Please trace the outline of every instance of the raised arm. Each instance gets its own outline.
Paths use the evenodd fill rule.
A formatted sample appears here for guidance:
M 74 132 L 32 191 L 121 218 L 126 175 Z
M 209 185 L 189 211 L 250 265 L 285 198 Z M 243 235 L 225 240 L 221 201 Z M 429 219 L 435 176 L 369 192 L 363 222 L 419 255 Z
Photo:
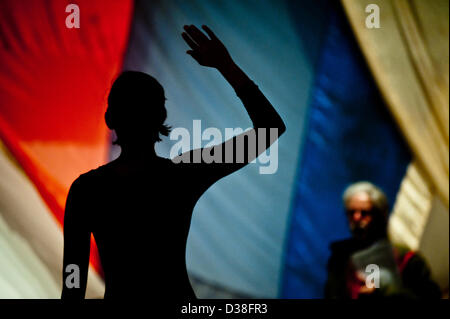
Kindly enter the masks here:
M 211 165 L 210 169 L 214 168 L 214 173 L 208 174 L 212 182 L 240 168 L 253 160 L 274 143 L 280 135 L 284 133 L 286 128 L 281 118 L 271 104 L 254 83 L 237 65 L 233 60 L 223 44 L 207 26 L 201 26 L 207 35 L 194 26 L 185 26 L 182 36 L 191 49 L 187 51 L 200 65 L 217 69 L 233 88 L 243 104 L 253 124 L 253 130 L 247 131 L 221 144 L 205 149 L 193 150 L 178 157 L 174 161 L 184 161 L 188 158 L 192 159 L 196 152 L 213 154 L 221 152 L 223 160 L 221 165 Z M 246 145 L 244 154 L 237 154 L 236 145 Z M 230 164 L 227 158 L 231 151 L 234 163 Z
M 88 226 L 88 222 L 84 216 L 86 216 L 86 210 L 87 199 L 82 195 L 84 192 L 83 186 L 78 178 L 72 185 L 69 192 L 66 204 L 64 219 L 64 242 L 63 265 L 62 299 L 83 299 L 85 296 L 89 263 L 90 247 L 90 239 L 91 233 Z
M 182 37 L 191 48 L 187 53 L 193 57 L 200 65 L 215 68 L 219 71 L 234 89 L 239 97 L 243 100 L 244 105 L 255 127 L 268 128 L 277 128 L 280 136 L 285 130 L 285 126 L 279 115 L 252 81 L 237 65 L 233 60 L 224 45 L 210 29 L 206 25 L 202 26 L 203 30 L 208 34 L 209 38 L 196 27 L 192 25 L 190 26 L 184 26 L 185 32 L 182 33 Z M 248 92 L 250 97 L 248 100 L 246 94 L 248 90 L 253 92 Z

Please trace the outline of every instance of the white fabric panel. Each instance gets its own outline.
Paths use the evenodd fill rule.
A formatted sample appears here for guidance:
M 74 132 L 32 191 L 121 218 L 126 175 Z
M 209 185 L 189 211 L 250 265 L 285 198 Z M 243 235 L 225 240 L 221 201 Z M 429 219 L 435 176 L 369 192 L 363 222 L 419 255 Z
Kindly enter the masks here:
M 11 156 L 0 141 L 0 277 L 0 298 L 59 298 L 61 294 L 63 239 L 62 230 L 33 185 Z M 97 298 L 103 296 L 104 286 L 103 282 L 92 269 L 89 273 L 87 298 Z
M 0 298 L 57 298 L 60 292 L 57 284 L 46 266 L 33 251 L 25 239 L 7 225 L 4 219 L 0 216 Z
M 447 208 L 441 201 L 438 196 L 434 196 L 431 209 L 428 220 L 421 238 L 419 249 L 420 253 L 425 257 L 431 269 L 433 279 L 437 282 L 442 290 L 448 292 L 449 286 L 449 213 Z
M 185 53 L 188 48 L 180 36 L 184 24 L 208 25 L 226 45 L 235 60 L 251 77 L 280 113 L 287 126 L 287 131 L 279 143 L 278 171 L 272 175 L 259 175 L 258 164 L 252 164 L 213 185 L 200 200 L 195 208 L 187 248 L 187 265 L 190 272 L 207 281 L 249 295 L 267 297 L 277 297 L 282 268 L 283 249 L 288 220 L 292 190 L 298 160 L 308 93 L 313 77 L 313 69 L 307 58 L 296 33 L 286 3 L 281 1 L 162 1 L 157 4 L 142 1 L 137 3 L 133 29 L 124 69 L 144 71 L 156 77 L 166 90 L 168 116 L 167 123 L 173 127 L 185 127 L 192 133 L 192 119 L 202 119 L 202 128 L 217 127 L 224 133 L 224 128 L 249 127 L 251 123 L 242 105 L 231 88 L 216 70 L 201 67 Z M 168 158 L 170 148 L 175 142 L 167 138 L 157 146 L 157 153 Z

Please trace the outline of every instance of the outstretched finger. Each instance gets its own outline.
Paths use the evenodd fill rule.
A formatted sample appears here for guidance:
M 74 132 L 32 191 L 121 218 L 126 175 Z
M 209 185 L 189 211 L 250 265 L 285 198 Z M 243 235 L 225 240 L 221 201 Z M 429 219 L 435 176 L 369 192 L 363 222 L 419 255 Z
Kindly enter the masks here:
M 183 32 L 182 35 L 182 36 L 185 41 L 189 46 L 190 47 L 194 50 L 196 50 L 198 47 L 198 45 L 191 39 L 187 33 Z
M 204 33 L 199 30 L 196 26 L 192 25 L 191 25 L 186 29 L 185 27 L 185 29 L 189 35 L 190 36 L 191 36 L 193 40 L 197 42 L 199 45 L 208 41 L 209 40 Z
M 200 60 L 199 57 L 196 52 L 192 50 L 189 50 L 185 52 L 190 55 L 193 58 L 200 64 Z
M 218 38 L 217 37 L 209 27 L 205 25 L 203 25 L 202 28 L 208 35 L 212 40 L 218 40 Z

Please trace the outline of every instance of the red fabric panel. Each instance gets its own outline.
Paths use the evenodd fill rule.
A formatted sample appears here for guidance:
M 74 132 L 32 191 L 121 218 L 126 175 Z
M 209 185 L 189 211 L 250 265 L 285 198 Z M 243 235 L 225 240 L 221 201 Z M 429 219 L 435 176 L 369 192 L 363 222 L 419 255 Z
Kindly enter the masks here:
M 65 201 L 71 182 L 82 173 L 105 163 L 109 149 L 109 134 L 102 117 L 106 107 L 106 96 L 113 79 L 120 70 L 127 43 L 133 8 L 132 0 L 114 1 L 103 0 L 51 1 L 23 1 L 7 0 L 0 3 L 0 137 L 21 165 L 38 190 L 60 224 L 62 224 Z M 66 5 L 76 3 L 80 10 L 80 29 L 66 27 Z M 91 261 L 99 271 L 98 258 L 91 256 Z

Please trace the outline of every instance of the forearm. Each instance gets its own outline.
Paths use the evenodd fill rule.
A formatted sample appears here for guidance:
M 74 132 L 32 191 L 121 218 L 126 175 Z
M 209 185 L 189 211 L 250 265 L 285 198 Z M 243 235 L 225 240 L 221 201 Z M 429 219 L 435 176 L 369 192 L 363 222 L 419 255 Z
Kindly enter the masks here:
M 231 60 L 226 62 L 221 66 L 217 68 L 218 70 L 222 75 L 228 82 L 236 91 L 243 87 L 250 82 L 251 82 L 251 80 L 234 61 Z
M 278 128 L 280 136 L 285 130 L 285 125 L 281 118 L 272 105 L 263 94 L 256 85 L 235 63 L 231 61 L 218 69 L 219 71 L 230 84 L 236 92 L 238 96 L 242 101 L 255 128 Z

